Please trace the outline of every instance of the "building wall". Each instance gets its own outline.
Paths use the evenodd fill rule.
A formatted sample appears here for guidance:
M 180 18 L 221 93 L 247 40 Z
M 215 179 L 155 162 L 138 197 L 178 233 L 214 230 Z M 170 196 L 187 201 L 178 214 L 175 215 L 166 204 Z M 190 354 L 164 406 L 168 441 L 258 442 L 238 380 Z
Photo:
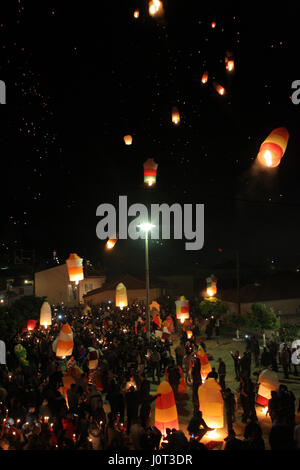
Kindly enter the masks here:
M 288 299 L 269 301 L 263 301 L 257 302 L 265 304 L 268 307 L 273 307 L 275 314 L 286 315 L 293 315 L 299 313 L 300 307 L 300 298 L 295 299 Z M 237 303 L 231 302 L 223 301 L 226 306 L 228 307 L 229 311 L 233 312 L 238 313 L 238 307 Z M 250 309 L 253 302 L 249 303 L 241 303 L 241 313 L 246 314 Z
M 77 304 L 76 300 L 73 294 L 71 284 L 69 281 L 69 277 L 66 264 L 64 264 L 35 273 L 35 296 L 47 296 L 47 301 L 51 304 L 58 304 L 63 302 L 67 306 L 73 306 Z
M 111 301 L 113 304 L 115 301 L 115 290 L 110 290 L 102 292 L 93 294 L 85 297 L 84 301 L 90 305 L 96 305 L 100 303 L 105 302 Z M 146 302 L 146 289 L 137 289 L 135 290 L 127 289 L 127 293 L 128 303 L 131 304 L 136 301 L 141 302 Z M 156 288 L 151 288 L 149 294 L 150 298 L 150 302 L 156 299 L 160 296 L 160 289 Z
M 167 294 L 173 297 L 178 297 L 179 295 L 183 295 L 189 299 L 194 297 L 194 276 L 182 275 L 183 276 L 177 275 L 171 275 L 169 276 L 159 276 L 159 279 L 163 280 L 167 284 L 166 290 Z
M 92 290 L 102 287 L 105 281 L 105 276 L 101 277 L 89 277 L 79 282 L 79 299 L 80 303 L 84 303 L 83 295 Z

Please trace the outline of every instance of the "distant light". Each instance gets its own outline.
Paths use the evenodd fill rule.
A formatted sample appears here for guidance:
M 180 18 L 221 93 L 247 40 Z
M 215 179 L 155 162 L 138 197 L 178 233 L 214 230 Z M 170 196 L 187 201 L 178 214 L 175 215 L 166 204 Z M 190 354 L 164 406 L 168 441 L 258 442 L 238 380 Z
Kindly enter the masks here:
M 212 28 L 215 28 L 216 26 L 216 22 L 212 22 L 211 25 Z
M 155 225 L 150 223 L 143 223 L 137 226 L 143 231 L 147 232 L 151 230 L 151 228 L 155 227 Z

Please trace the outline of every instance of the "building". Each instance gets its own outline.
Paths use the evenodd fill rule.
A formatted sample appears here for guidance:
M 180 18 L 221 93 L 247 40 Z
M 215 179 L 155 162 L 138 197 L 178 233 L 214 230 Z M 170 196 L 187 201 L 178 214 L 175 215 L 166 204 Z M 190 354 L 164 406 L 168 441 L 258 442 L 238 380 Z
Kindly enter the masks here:
M 271 278 L 264 281 L 246 285 L 240 288 L 240 304 L 241 314 L 244 314 L 249 311 L 253 303 L 263 303 L 268 307 L 272 307 L 277 315 L 284 317 L 285 316 L 293 316 L 300 315 L 300 278 L 295 277 L 281 279 Z M 227 306 L 230 312 L 238 312 L 237 293 L 237 289 L 234 289 L 221 291 L 218 296 Z
M 146 303 L 146 285 L 145 281 L 136 278 L 128 274 L 124 274 L 104 284 L 99 288 L 92 290 L 83 296 L 84 303 L 91 305 L 96 305 L 102 303 L 110 302 L 114 303 L 115 301 L 116 286 L 121 282 L 125 285 L 127 292 L 127 297 L 129 305 L 135 302 L 142 302 Z M 159 298 L 160 296 L 165 294 L 165 290 L 163 287 L 150 283 L 150 290 L 149 294 L 150 298 L 150 302 Z
M 105 276 L 103 272 L 87 267 L 84 270 L 84 279 L 80 281 L 77 287 L 72 283 L 70 282 L 66 263 L 40 271 L 35 273 L 35 295 L 40 297 L 45 296 L 50 304 L 63 304 L 70 307 L 83 303 L 83 297 L 87 292 L 101 287 L 105 281 Z

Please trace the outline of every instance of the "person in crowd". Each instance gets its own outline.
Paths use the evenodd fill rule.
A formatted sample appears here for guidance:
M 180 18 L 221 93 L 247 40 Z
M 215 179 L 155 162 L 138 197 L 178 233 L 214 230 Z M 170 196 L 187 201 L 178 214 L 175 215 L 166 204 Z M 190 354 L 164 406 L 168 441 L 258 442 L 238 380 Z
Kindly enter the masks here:
M 239 351 L 235 351 L 234 355 L 232 351 L 230 353 L 232 358 L 234 362 L 235 376 L 235 380 L 240 381 L 240 374 L 241 370 L 240 361 L 241 360 L 240 356 Z
M 225 383 L 226 371 L 226 367 L 225 363 L 222 358 L 220 358 L 218 359 L 219 365 L 218 371 L 219 381 L 220 386 L 221 384 L 222 390 L 225 390 Z

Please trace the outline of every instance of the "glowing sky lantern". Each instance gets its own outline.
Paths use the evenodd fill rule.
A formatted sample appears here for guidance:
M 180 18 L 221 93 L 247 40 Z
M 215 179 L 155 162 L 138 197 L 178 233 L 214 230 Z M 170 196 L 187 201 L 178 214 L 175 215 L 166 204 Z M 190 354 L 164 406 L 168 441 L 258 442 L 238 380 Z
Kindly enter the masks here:
M 234 69 L 235 64 L 234 63 L 234 59 L 231 53 L 227 52 L 225 59 L 225 65 L 226 69 L 228 72 L 232 72 Z
M 33 331 L 35 329 L 37 321 L 33 319 L 29 319 L 31 320 L 28 320 L 27 325 L 27 331 Z
M 67 323 L 62 327 L 58 336 L 57 346 L 56 351 L 56 356 L 59 357 L 64 358 L 68 356 L 72 355 L 74 343 L 73 340 L 73 332 L 69 324 Z
M 187 339 L 191 339 L 193 336 L 193 332 L 191 330 L 187 330 L 189 331 L 186 331 L 187 337 Z
M 206 423 L 210 428 L 217 429 L 223 428 L 224 424 L 223 411 L 223 400 L 221 392 L 221 387 L 214 378 L 208 378 L 205 383 L 198 387 L 198 391 L 199 405 L 199 409 L 202 413 L 203 418 Z
M 260 374 L 258 379 L 259 387 L 256 402 L 263 406 L 268 406 L 269 399 L 271 398 L 271 391 L 277 391 L 279 387 L 279 382 L 277 373 L 269 369 L 264 369 Z
M 208 73 L 206 70 L 202 76 L 201 82 L 204 84 L 206 84 L 208 80 Z
M 281 159 L 285 152 L 288 143 L 289 137 L 289 133 L 287 129 L 283 127 L 281 127 L 273 130 L 262 144 L 260 147 L 259 152 L 257 156 L 259 163 L 266 167 L 271 168 L 277 167 L 280 163 Z
M 125 135 L 124 137 L 124 141 L 126 145 L 130 145 L 132 144 L 132 140 L 133 140 L 131 135 Z
M 155 185 L 156 181 L 157 171 L 158 164 L 155 162 L 153 158 L 149 158 L 143 163 L 144 169 L 144 183 L 148 185 L 150 187 L 154 185 Z
M 137 18 L 135 19 L 139 18 L 139 11 L 137 8 L 134 12 L 133 16 L 135 17 L 133 18 Z
M 161 394 L 161 396 L 156 399 L 155 414 L 155 425 L 161 432 L 164 436 L 166 433 L 167 428 L 179 430 L 178 418 L 176 405 L 173 391 L 171 386 L 166 380 L 160 383 L 157 389 L 156 394 Z
M 216 26 L 216 22 L 212 22 L 211 25 L 211 27 L 213 30 Z
M 108 239 L 106 243 L 105 248 L 108 250 L 112 249 L 115 245 L 117 241 L 117 239 L 113 238 L 109 238 L 111 239 Z
M 52 325 L 52 321 L 51 308 L 49 303 L 45 301 L 42 305 L 40 311 L 40 325 L 45 327 L 46 328 Z
M 214 81 L 213 84 L 214 87 L 218 94 L 222 96 L 225 95 L 226 91 L 225 88 L 218 83 Z
M 159 0 L 151 0 L 148 5 L 149 7 L 149 14 L 154 17 L 157 16 L 161 16 L 163 13 L 163 5 L 161 1 Z
M 70 282 L 74 282 L 78 285 L 79 281 L 84 279 L 83 266 L 83 259 L 79 257 L 76 253 L 71 253 L 69 257 L 66 261 L 67 266 L 69 275 Z
M 176 306 L 176 315 L 177 319 L 181 321 L 181 323 L 184 323 L 185 320 L 189 318 L 189 302 L 184 296 L 180 296 L 175 302 Z
M 201 377 L 203 382 L 205 382 L 206 379 L 208 374 L 212 371 L 212 369 L 206 354 L 204 350 L 200 344 L 198 347 L 197 356 L 200 360 L 201 366 Z
M 180 116 L 179 111 L 177 107 L 173 107 L 172 110 L 172 121 L 175 126 L 179 125 L 180 121 Z
M 126 287 L 121 281 L 116 287 L 115 301 L 115 305 L 121 309 L 121 310 L 128 305 L 127 292 Z
M 208 296 L 211 297 L 213 297 L 217 292 L 217 278 L 212 274 L 210 277 L 206 278 L 207 283 L 207 287 L 206 291 Z

